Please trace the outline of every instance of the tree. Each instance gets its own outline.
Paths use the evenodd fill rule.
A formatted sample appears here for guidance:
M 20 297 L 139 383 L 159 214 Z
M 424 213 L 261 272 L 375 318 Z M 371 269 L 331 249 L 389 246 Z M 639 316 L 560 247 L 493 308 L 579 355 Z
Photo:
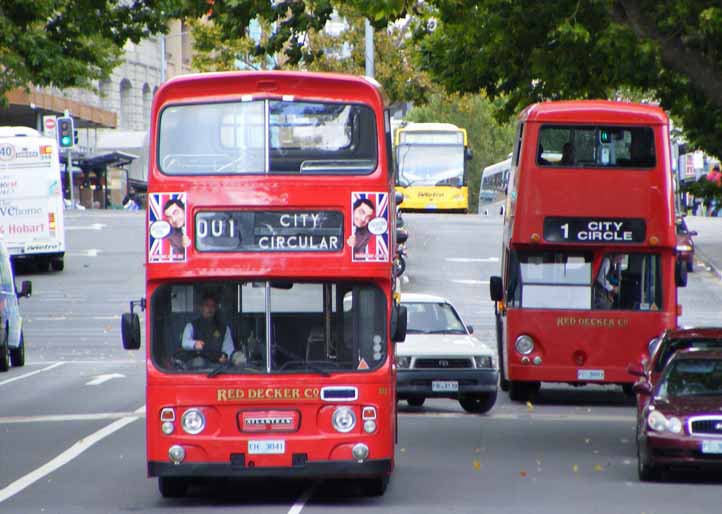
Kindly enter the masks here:
M 154 33 L 165 32 L 167 20 L 180 14 L 180 3 L 175 0 L 35 0 L 31 1 L 3 1 L 0 10 L 0 103 L 5 103 L 7 93 L 18 87 L 28 87 L 31 83 L 38 86 L 75 87 L 90 87 L 93 80 L 106 79 L 120 61 L 123 47 L 129 39 L 136 43 Z
M 500 108 L 483 95 L 467 95 L 436 93 L 431 95 L 426 105 L 415 107 L 408 113 L 406 120 L 416 122 L 445 122 L 454 124 L 467 130 L 468 143 L 473 152 L 473 158 L 467 163 L 470 209 L 473 213 L 478 203 L 478 196 L 482 169 L 489 165 L 506 159 L 512 148 L 514 136 L 514 126 L 511 120 L 499 123 L 493 114 Z

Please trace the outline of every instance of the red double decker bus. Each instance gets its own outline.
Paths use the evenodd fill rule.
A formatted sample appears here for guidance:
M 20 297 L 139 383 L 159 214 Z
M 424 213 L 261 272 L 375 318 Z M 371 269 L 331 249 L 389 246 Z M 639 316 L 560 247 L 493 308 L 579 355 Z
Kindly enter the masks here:
M 240 72 L 183 76 L 161 86 L 153 102 L 149 161 L 146 265 L 147 291 L 141 306 L 146 309 L 147 403 L 147 456 L 149 477 L 158 477 L 162 496 L 183 496 L 190 480 L 201 477 L 353 477 L 359 479 L 365 494 L 383 494 L 394 466 L 395 416 L 395 372 L 392 341 L 404 339 L 406 314 L 395 299 L 391 249 L 395 248 L 395 202 L 390 164 L 390 122 L 378 84 L 352 76 L 277 72 Z M 129 350 L 140 346 L 139 317 L 132 311 L 123 316 L 123 343 Z
M 628 363 L 638 361 L 646 353 L 648 342 L 667 328 L 675 327 L 678 314 L 675 218 L 667 115 L 660 109 L 652 106 L 608 101 L 546 102 L 529 106 L 520 114 L 512 162 L 503 234 L 501 277 L 491 277 L 490 287 L 495 306 L 502 389 L 509 391 L 512 400 L 525 400 L 537 392 L 542 382 L 585 384 L 620 384 L 630 393 L 633 379 L 626 371 Z

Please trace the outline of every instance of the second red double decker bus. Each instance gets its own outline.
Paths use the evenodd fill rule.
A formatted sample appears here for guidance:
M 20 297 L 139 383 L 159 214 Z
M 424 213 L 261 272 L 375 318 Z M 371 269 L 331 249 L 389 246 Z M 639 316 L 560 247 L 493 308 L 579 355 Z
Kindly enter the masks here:
M 650 341 L 665 329 L 675 327 L 678 314 L 676 277 L 679 272 L 675 257 L 675 218 L 667 117 L 661 109 L 652 106 L 608 101 L 573 101 L 535 104 L 521 112 L 512 160 L 503 236 L 502 277 L 491 277 L 491 297 L 495 301 L 502 388 L 509 391 L 512 400 L 525 400 L 535 393 L 543 381 L 575 384 L 620 384 L 629 392 L 633 378 L 626 371 L 628 363 L 641 360 Z
M 277 72 L 244 72 L 183 76 L 162 85 L 153 102 L 148 189 L 147 256 L 147 455 L 149 476 L 158 477 L 163 496 L 181 496 L 192 479 L 207 477 L 355 477 L 367 494 L 383 494 L 394 464 L 395 412 L 395 372 L 392 340 L 403 340 L 406 314 L 395 299 L 391 249 L 395 248 L 395 202 L 390 165 L 390 123 L 378 85 L 366 79 L 351 76 Z M 137 314 L 124 314 L 124 346 L 137 349 L 140 337 Z

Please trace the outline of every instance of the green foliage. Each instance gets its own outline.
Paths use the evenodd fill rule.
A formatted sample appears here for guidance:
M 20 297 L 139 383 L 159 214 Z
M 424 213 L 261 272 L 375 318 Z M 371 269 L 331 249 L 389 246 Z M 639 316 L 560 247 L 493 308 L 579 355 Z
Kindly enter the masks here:
M 511 120 L 499 123 L 493 115 L 500 106 L 500 102 L 492 102 L 483 95 L 466 95 L 437 93 L 432 95 L 426 105 L 414 107 L 405 118 L 409 121 L 418 122 L 445 122 L 454 124 L 467 130 L 468 143 L 473 152 L 473 157 L 467 164 L 470 207 L 470 212 L 477 210 L 481 173 L 485 167 L 505 159 L 512 150 L 515 126 Z
M 6 0 L 0 9 L 0 64 L 2 71 L 0 78 L 0 103 L 4 103 L 8 92 L 18 87 L 28 87 L 31 83 L 38 86 L 77 87 L 92 87 L 92 81 L 107 78 L 114 67 L 119 64 L 123 47 L 128 40 L 137 42 L 151 34 L 165 31 L 167 20 L 179 15 L 179 0 L 136 0 L 132 2 L 122 2 L 118 0 Z

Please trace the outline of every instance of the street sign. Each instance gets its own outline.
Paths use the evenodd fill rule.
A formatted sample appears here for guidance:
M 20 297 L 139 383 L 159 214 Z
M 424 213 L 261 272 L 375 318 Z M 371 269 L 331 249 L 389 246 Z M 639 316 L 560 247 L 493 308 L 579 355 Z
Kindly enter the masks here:
M 57 128 L 56 116 L 52 115 L 43 115 L 43 135 L 49 137 L 56 138 L 56 126 Z

